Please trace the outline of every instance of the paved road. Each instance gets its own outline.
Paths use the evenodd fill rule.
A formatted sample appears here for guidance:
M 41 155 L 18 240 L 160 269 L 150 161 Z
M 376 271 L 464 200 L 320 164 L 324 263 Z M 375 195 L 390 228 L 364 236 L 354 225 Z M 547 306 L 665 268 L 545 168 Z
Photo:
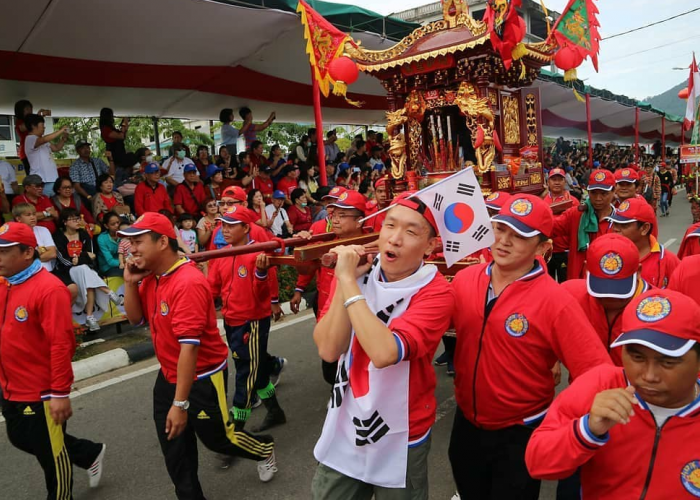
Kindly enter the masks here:
M 155 376 L 153 360 L 83 382 L 76 388 L 82 393 L 73 400 L 74 415 L 69 424 L 69 432 L 108 443 L 105 473 L 101 487 L 93 491 L 87 488 L 87 478 L 82 470 L 75 468 L 75 499 L 133 500 L 175 498 L 162 460 L 151 416 L 151 391 Z M 321 378 L 320 367 L 311 336 L 313 320 L 298 322 L 272 332 L 270 343 L 271 352 L 286 356 L 292 361 L 279 388 L 279 399 L 288 415 L 288 424 L 272 432 L 278 439 L 278 457 L 280 472 L 271 483 L 264 485 L 259 482 L 253 462 L 240 461 L 228 471 L 218 470 L 212 453 L 200 446 L 200 477 L 209 500 L 234 498 L 306 499 L 310 497 L 309 488 L 315 467 L 312 451 L 321 429 L 327 401 L 327 387 Z M 454 492 L 447 456 L 447 448 L 454 409 L 452 380 L 446 376 L 443 368 L 438 368 L 438 421 L 434 428 L 430 467 L 431 499 L 449 500 Z M 4 432 L 0 432 L 0 497 L 15 500 L 44 498 L 43 477 L 35 460 L 10 445 Z M 660 241 L 676 252 L 685 228 L 691 223 L 687 201 L 681 196 L 674 205 L 672 215 L 661 220 Z M 544 484 L 541 496 L 542 500 L 553 500 L 553 484 Z M 264 410 L 253 411 L 252 424 L 262 419 Z

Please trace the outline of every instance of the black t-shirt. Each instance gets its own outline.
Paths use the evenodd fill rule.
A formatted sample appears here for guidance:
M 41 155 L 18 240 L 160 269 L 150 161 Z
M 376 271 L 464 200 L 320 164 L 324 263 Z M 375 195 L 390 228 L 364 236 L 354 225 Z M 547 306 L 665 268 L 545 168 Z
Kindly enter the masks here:
M 364 168 L 369 161 L 369 156 L 365 153 L 361 154 L 363 155 L 358 155 L 356 154 L 350 159 L 349 164 L 354 167 Z
M 661 181 L 661 187 L 663 192 L 670 193 L 673 185 L 673 174 L 668 170 L 664 173 L 659 172 L 658 175 Z

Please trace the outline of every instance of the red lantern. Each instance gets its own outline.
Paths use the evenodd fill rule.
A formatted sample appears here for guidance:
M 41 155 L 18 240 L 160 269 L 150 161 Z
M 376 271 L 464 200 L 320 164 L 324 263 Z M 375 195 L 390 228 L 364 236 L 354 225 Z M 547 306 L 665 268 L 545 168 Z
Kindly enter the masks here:
M 679 91 L 678 96 L 681 99 L 687 100 L 689 96 L 689 90 L 687 87 Z
M 560 48 L 557 52 L 554 59 L 556 66 L 565 71 L 564 81 L 576 80 L 576 68 L 580 66 L 584 59 L 584 56 L 580 54 L 577 50 L 567 45 Z
M 332 60 L 328 67 L 329 73 L 332 79 L 337 82 L 341 82 L 347 85 L 353 84 L 358 78 L 359 74 L 359 70 L 355 62 L 347 56 L 343 56 Z

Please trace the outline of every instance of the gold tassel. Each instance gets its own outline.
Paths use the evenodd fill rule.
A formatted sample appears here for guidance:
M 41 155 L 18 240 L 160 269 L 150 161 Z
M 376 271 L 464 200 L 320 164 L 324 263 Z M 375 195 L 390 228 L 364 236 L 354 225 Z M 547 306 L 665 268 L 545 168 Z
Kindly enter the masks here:
M 564 77 L 564 81 L 566 82 L 575 81 L 578 79 L 577 76 L 577 70 L 576 68 L 572 68 L 570 69 L 565 71 Z
M 528 51 L 527 47 L 522 43 L 518 43 L 514 48 L 512 51 L 512 59 L 517 60 L 518 60 L 527 55 Z
M 525 80 L 527 75 L 526 70 L 526 66 L 523 61 L 520 61 L 521 68 L 520 79 L 521 80 Z
M 348 98 L 346 94 L 348 87 L 346 83 L 342 81 L 334 81 L 333 94 L 337 96 L 340 96 L 344 98 L 348 104 L 358 108 L 363 106 L 364 102 L 360 101 L 355 101 Z
M 585 102 L 585 98 L 584 98 L 580 95 L 572 84 L 572 90 L 576 99 L 580 102 Z

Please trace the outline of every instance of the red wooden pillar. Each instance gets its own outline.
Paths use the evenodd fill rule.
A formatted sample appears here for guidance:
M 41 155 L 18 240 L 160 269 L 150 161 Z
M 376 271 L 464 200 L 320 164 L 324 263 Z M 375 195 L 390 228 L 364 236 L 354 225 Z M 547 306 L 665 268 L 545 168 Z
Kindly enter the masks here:
M 588 140 L 588 163 L 589 169 L 593 169 L 593 156 L 592 133 L 592 126 L 590 106 L 590 94 L 586 93 L 585 99 L 586 109 L 587 126 Z
M 325 158 L 325 153 L 323 127 L 323 122 L 321 106 L 321 101 L 320 88 L 314 72 L 314 68 L 311 66 L 311 72 L 313 99 L 317 146 L 317 155 L 321 186 L 328 186 Z

